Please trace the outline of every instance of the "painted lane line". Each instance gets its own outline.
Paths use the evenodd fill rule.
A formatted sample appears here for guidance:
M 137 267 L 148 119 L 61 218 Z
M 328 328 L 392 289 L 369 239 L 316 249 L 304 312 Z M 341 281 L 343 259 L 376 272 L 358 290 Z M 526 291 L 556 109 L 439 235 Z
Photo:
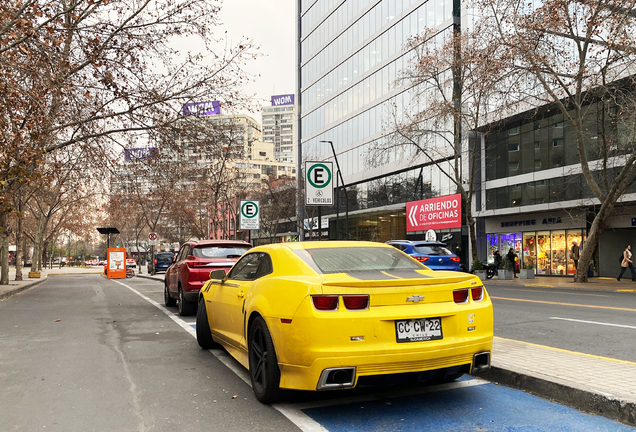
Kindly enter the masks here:
M 636 329 L 636 326 L 623 325 L 617 324 L 599 322 L 582 320 L 565 318 L 557 317 L 550 317 L 550 319 L 567 321 L 583 323 L 600 325 L 617 327 L 633 329 Z
M 586 357 L 618 363 L 636 366 L 636 362 L 627 361 L 613 358 L 606 357 L 595 355 L 579 352 L 567 350 L 533 343 L 510 339 L 494 336 L 494 340 L 500 340 L 539 348 L 570 354 Z
M 578 304 L 564 303 L 560 302 L 542 301 L 537 300 L 521 299 L 510 298 L 500 297 L 491 296 L 492 299 L 512 301 L 525 302 L 556 305 L 563 306 L 579 307 L 588 308 L 602 309 L 615 310 L 623 311 L 636 312 L 636 309 L 628 308 L 615 307 L 590 305 Z
M 327 432 L 329 431 L 301 411 L 301 410 L 291 406 L 285 405 L 272 405 L 272 407 L 278 411 L 291 421 L 295 425 L 304 432 Z M 163 312 L 178 325 L 196 339 L 196 330 L 190 324 L 186 322 L 164 306 L 146 296 L 130 286 L 114 279 L 113 281 L 125 287 Z M 210 349 L 209 351 L 223 364 L 247 384 L 251 387 L 251 382 L 247 370 L 222 349 Z

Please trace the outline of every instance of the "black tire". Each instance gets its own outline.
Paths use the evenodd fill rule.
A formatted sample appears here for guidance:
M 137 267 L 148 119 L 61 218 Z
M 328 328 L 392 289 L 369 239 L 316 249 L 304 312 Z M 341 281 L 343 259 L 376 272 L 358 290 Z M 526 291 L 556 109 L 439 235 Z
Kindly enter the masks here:
M 265 322 L 261 317 L 257 317 L 250 326 L 248 343 L 249 369 L 252 387 L 256 397 L 261 403 L 270 404 L 276 402 L 280 397 L 280 372 L 272 339 Z
M 165 280 L 164 283 L 164 302 L 165 306 L 170 307 L 172 307 L 176 305 L 176 300 L 170 296 L 167 280 Z
M 488 269 L 486 273 L 487 280 L 488 279 L 492 279 L 494 277 L 495 273 L 495 271 L 491 269 Z
M 178 310 L 180 316 L 190 316 L 196 313 L 196 308 L 197 304 L 195 302 L 191 302 L 185 299 L 181 286 L 179 284 L 177 304 Z
M 201 297 L 198 308 L 197 312 L 196 327 L 196 335 L 198 344 L 204 349 L 216 348 L 220 346 L 213 340 L 210 329 L 207 315 L 206 311 L 205 300 Z

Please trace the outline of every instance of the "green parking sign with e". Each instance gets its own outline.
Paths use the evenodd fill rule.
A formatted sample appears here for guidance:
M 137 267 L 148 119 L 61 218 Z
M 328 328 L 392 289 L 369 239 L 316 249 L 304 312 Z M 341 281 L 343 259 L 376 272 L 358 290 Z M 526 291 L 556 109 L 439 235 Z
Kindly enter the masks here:
M 240 230 L 256 229 L 260 229 L 259 201 L 240 201 Z
M 324 206 L 333 205 L 333 162 L 305 162 L 305 171 L 306 175 L 305 188 L 306 205 L 311 206 Z

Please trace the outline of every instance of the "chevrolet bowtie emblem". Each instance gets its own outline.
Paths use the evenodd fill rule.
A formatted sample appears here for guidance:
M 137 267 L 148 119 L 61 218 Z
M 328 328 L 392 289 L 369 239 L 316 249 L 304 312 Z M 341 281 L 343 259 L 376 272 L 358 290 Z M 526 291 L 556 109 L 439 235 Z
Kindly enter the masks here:
M 424 296 L 414 295 L 412 296 L 407 297 L 406 301 L 417 303 L 423 300 L 424 300 Z

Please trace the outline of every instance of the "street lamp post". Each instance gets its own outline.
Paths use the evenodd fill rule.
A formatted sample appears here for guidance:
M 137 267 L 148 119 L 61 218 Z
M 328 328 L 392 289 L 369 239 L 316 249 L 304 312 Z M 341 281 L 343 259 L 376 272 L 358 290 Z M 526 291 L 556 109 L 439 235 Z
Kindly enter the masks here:
M 346 209 L 346 221 L 345 238 L 349 240 L 349 231 L 348 212 L 349 208 L 348 195 L 341 172 L 337 156 L 332 141 L 318 141 L 324 143 L 329 143 L 331 147 L 334 159 L 336 163 L 337 170 L 336 183 L 336 222 L 337 226 L 336 231 L 338 241 L 340 238 L 339 213 L 339 191 L 340 183 L 345 193 Z M 321 227 L 318 228 L 321 230 Z

